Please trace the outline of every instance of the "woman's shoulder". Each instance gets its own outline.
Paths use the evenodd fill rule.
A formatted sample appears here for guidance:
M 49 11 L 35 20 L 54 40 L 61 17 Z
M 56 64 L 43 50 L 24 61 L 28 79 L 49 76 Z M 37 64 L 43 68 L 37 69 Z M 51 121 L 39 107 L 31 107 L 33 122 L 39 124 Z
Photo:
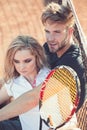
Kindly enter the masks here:
M 52 70 L 48 67 L 44 67 L 39 71 L 46 73 L 51 71 Z
M 19 77 L 13 78 L 9 80 L 5 83 L 3 84 L 6 86 L 8 86 L 12 84 L 17 83 L 21 80 L 21 76 L 17 76 Z
M 47 67 L 43 67 L 42 70 L 41 68 L 38 74 L 38 77 L 46 77 L 50 72 L 51 71 L 50 68 Z

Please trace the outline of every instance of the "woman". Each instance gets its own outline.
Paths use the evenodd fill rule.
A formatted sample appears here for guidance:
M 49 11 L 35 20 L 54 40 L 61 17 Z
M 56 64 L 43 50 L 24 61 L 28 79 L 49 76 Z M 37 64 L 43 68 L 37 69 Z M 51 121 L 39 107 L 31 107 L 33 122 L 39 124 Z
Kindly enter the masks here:
M 43 47 L 41 47 L 37 40 L 32 37 L 28 36 L 18 36 L 17 38 L 13 40 L 11 44 L 9 46 L 6 54 L 5 63 L 5 76 L 4 80 L 5 82 L 3 86 L 0 91 L 0 104 L 1 104 L 7 100 L 12 97 L 15 99 L 17 98 L 24 93 L 31 90 L 35 87 L 39 86 L 44 80 L 50 71 L 50 70 L 48 67 L 47 60 L 44 52 Z M 39 113 L 39 109 L 38 104 L 37 106 L 33 108 L 29 111 L 23 114 L 19 115 L 21 126 L 17 129 L 20 130 L 22 125 L 22 130 L 38 130 L 39 128 L 39 122 L 40 118 Z M 11 125 L 12 128 L 9 127 L 10 122 L 6 121 L 2 121 L 1 123 L 0 121 L 0 126 L 2 129 L 3 130 L 15 130 L 15 124 L 14 122 L 14 126 Z M 45 130 L 49 128 L 44 124 L 43 126 Z M 34 98 L 33 96 L 32 98 Z M 29 98 L 28 100 L 30 100 Z

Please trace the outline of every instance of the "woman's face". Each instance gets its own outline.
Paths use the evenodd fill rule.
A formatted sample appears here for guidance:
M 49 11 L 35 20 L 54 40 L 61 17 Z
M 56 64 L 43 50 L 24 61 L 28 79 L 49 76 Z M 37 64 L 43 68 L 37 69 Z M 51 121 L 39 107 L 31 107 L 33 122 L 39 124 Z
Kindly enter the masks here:
M 26 49 L 27 50 L 19 50 L 15 53 L 13 61 L 15 68 L 19 74 L 25 77 L 26 78 L 27 78 L 32 75 L 34 75 L 34 73 L 37 73 L 36 59 L 34 55 L 32 55 L 30 51 Z

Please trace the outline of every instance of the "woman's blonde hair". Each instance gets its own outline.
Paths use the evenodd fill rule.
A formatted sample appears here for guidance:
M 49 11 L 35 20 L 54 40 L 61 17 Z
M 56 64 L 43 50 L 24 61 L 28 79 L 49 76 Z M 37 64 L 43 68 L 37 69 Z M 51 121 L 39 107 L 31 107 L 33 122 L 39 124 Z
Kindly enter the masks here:
M 19 50 L 26 50 L 26 49 L 30 51 L 31 51 L 31 52 L 34 56 L 35 54 L 36 60 L 37 69 L 39 70 L 44 66 L 48 66 L 47 61 L 47 59 L 43 48 L 38 42 L 35 38 L 31 37 L 32 36 L 20 35 L 22 36 L 17 36 L 11 43 L 8 48 L 5 59 L 4 71 L 5 69 L 4 75 L 5 73 L 4 79 L 6 83 L 7 81 L 13 79 L 11 78 L 15 78 L 19 76 L 20 75 L 16 70 L 14 66 L 13 61 L 15 53 Z

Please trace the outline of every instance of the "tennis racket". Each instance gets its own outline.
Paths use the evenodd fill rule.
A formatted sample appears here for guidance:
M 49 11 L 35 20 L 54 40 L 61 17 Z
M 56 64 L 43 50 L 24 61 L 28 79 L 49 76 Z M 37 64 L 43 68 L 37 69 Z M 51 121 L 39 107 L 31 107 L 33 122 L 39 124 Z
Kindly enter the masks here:
M 45 122 L 49 127 L 55 129 L 55 130 L 60 127 L 64 125 L 64 124 L 70 120 L 76 111 L 79 103 L 80 97 L 80 91 L 81 93 L 80 86 L 80 82 L 78 77 L 75 71 L 69 67 L 67 66 L 60 66 L 52 70 L 46 78 L 42 85 L 42 87 L 40 93 L 40 97 L 39 104 L 40 114 L 41 120 Z

